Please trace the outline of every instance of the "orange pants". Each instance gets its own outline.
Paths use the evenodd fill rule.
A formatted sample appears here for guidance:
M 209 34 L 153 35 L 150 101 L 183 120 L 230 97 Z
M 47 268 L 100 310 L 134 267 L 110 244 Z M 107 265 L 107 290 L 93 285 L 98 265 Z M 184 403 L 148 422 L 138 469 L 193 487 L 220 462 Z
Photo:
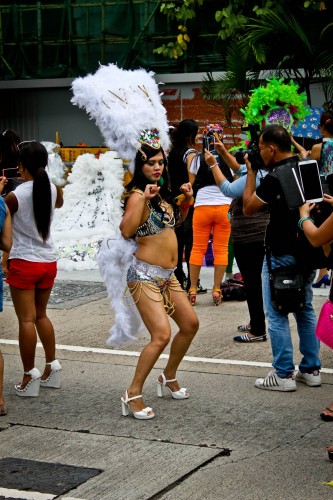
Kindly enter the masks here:
M 190 264 L 201 266 L 206 252 L 210 236 L 213 233 L 213 243 L 214 265 L 228 265 L 228 244 L 230 233 L 230 222 L 228 218 L 229 205 L 218 205 L 210 206 L 206 206 L 199 206 L 194 209 L 193 222 L 193 244 L 190 257 Z

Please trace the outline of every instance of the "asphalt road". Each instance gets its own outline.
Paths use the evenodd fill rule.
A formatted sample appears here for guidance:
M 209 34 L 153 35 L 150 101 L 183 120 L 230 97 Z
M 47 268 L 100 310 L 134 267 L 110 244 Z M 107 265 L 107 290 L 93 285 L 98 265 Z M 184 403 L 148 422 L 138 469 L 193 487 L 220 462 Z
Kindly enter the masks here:
M 0 498 L 15 498 L 1 488 L 9 488 L 5 477 L 1 475 L 1 459 L 10 458 L 40 461 L 44 464 L 61 464 L 102 471 L 95 476 L 59 495 L 52 493 L 52 476 L 47 474 L 34 484 L 34 490 L 45 493 L 20 492 L 18 498 L 73 498 L 86 500 L 123 499 L 274 499 L 315 500 L 333 498 L 333 489 L 323 483 L 333 480 L 333 464 L 328 461 L 325 446 L 333 441 L 333 422 L 323 422 L 319 416 L 320 410 L 333 401 L 332 350 L 322 347 L 323 385 L 319 389 L 300 385 L 295 393 L 281 393 L 261 391 L 254 387 L 255 378 L 266 375 L 270 368 L 271 354 L 269 342 L 243 345 L 232 342 L 238 326 L 248 320 L 246 302 L 229 302 L 217 307 L 213 306 L 210 294 L 199 296 L 196 310 L 200 320 L 200 329 L 178 373 L 181 384 L 189 389 L 190 397 L 187 401 L 175 401 L 167 394 L 162 400 L 156 396 L 155 380 L 165 364 L 165 356 L 160 359 L 147 381 L 144 392 L 145 400 L 155 410 L 156 418 L 145 422 L 121 416 L 120 396 L 131 380 L 138 355 L 146 340 L 141 340 L 114 351 L 104 343 L 113 318 L 105 293 L 92 285 L 100 280 L 95 272 L 59 273 L 59 295 L 63 286 L 67 300 L 55 304 L 48 312 L 56 331 L 59 358 L 63 366 L 63 387 L 59 390 L 42 389 L 38 398 L 17 398 L 13 385 L 20 380 L 22 373 L 17 341 L 17 320 L 12 306 L 7 304 L 1 316 L 0 345 L 5 358 L 5 396 L 11 411 L 0 420 Z M 295 322 L 290 318 L 295 351 L 295 364 L 300 360 Z M 328 291 L 323 289 L 314 296 L 315 309 L 318 313 Z M 202 284 L 211 288 L 212 268 L 202 272 Z M 36 362 L 38 369 L 43 367 L 43 351 L 38 346 Z M 68 285 L 74 283 L 76 291 L 69 301 Z M 23 470 L 17 466 L 17 477 L 24 477 Z M 87 294 L 90 281 L 93 294 Z

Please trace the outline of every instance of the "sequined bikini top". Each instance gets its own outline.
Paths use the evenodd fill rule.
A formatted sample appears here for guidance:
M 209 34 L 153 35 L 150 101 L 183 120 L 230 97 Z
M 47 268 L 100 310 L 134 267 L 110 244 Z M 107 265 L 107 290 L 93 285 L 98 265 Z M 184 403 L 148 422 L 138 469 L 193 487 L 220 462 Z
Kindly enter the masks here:
M 162 232 L 168 228 L 173 228 L 175 225 L 175 217 L 173 211 L 170 215 L 168 212 L 158 211 L 153 208 L 149 200 L 148 199 L 147 206 L 150 211 L 149 215 L 146 221 L 137 228 L 135 235 L 139 237 L 148 236 L 158 234 Z

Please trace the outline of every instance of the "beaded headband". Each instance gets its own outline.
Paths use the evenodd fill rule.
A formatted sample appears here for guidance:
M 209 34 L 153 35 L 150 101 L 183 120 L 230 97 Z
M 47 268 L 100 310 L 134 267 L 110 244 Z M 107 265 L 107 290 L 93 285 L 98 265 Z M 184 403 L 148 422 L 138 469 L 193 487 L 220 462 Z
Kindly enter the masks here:
M 159 132 L 156 128 L 151 130 L 144 130 L 140 136 L 139 140 L 142 145 L 146 145 L 152 148 L 153 149 L 159 150 L 161 147 L 160 141 Z M 137 151 L 140 151 L 142 155 L 142 160 L 145 161 L 147 160 L 147 157 L 140 147 Z

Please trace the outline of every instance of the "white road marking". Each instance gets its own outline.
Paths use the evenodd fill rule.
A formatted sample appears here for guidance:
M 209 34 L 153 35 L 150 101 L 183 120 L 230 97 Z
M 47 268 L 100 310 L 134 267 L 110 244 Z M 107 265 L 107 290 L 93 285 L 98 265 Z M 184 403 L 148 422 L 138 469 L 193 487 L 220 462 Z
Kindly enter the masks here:
M 55 499 L 57 495 L 50 494 L 30 491 L 26 491 L 13 489 L 1 488 L 0 486 L 0 497 L 8 498 L 14 498 L 28 500 L 50 500 Z
M 261 362 L 255 361 L 235 360 L 215 358 L 203 358 L 199 357 L 185 356 L 183 359 L 190 362 L 212 364 L 246 366 L 261 367 L 272 368 L 271 363 Z M 88 347 L 56 344 L 57 350 L 61 350 L 73 352 L 89 352 L 99 354 L 115 355 L 133 357 L 139 357 L 141 353 L 134 351 L 127 351 L 108 349 Z M 18 340 L 0 339 L 0 344 L 9 345 L 18 345 Z M 321 368 L 321 372 L 331 374 L 333 373 L 333 369 L 327 368 Z M 159 359 L 168 359 L 168 354 L 161 354 Z M 42 343 L 37 343 L 37 347 L 42 347 Z M 294 368 L 298 369 L 297 364 Z

